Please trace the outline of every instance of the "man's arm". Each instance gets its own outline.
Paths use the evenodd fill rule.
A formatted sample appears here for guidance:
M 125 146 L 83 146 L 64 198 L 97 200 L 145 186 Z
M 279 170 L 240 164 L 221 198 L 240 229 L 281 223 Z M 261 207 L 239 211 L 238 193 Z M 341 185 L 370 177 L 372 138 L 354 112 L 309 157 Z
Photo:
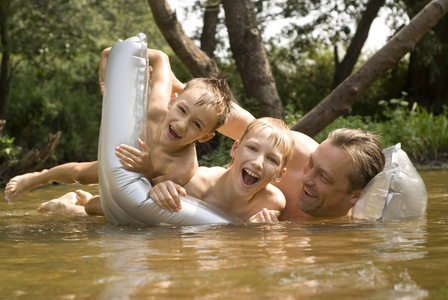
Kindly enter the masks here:
M 226 123 L 218 129 L 218 133 L 219 132 L 226 136 L 235 140 L 239 140 L 242 136 L 246 128 L 255 118 L 252 114 L 240 106 L 232 102 L 232 108 L 231 113 Z

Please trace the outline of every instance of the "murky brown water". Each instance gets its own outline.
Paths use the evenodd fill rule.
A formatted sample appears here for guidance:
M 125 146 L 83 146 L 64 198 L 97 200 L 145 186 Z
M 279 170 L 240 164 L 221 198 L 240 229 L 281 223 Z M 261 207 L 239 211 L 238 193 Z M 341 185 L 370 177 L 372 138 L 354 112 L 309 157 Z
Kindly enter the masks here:
M 394 223 L 338 221 L 321 221 L 314 223 L 284 223 L 276 225 L 171 227 L 138 227 L 109 225 L 101 218 L 43 214 L 34 211 L 39 204 L 76 188 L 70 186 L 52 186 L 38 189 L 8 205 L 6 201 L 0 201 L 0 299 L 153 299 L 193 298 L 198 299 L 404 299 L 448 299 L 448 171 L 426 171 L 421 174 L 427 186 L 429 196 L 427 218 Z

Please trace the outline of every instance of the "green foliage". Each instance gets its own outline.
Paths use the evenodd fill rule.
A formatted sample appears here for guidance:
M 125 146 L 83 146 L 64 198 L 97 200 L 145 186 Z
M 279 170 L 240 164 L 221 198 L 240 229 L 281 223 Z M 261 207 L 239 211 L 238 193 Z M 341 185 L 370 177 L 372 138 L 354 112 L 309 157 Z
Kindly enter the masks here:
M 10 140 L 10 144 L 2 143 L 1 149 L 12 149 L 12 142 L 23 150 L 22 155 L 32 148 L 40 148 L 45 144 L 50 133 L 62 132 L 60 141 L 54 153 L 58 164 L 69 161 L 88 161 L 96 159 L 101 115 L 102 97 L 98 84 L 98 65 L 101 51 L 114 43 L 119 39 L 124 39 L 143 31 L 146 35 L 149 47 L 163 50 L 171 57 L 174 72 L 181 78 L 191 76 L 187 70 L 173 54 L 154 22 L 147 2 L 138 0 L 120 1 L 71 0 L 59 1 L 16 0 L 11 2 L 8 18 L 8 30 L 11 47 L 12 77 L 10 85 L 9 99 L 5 132 L 16 139 Z
M 333 60 L 331 51 L 317 47 L 315 51 L 304 52 L 297 56 L 295 52 L 289 51 L 289 47 L 279 47 L 271 45 L 268 55 L 274 76 L 276 80 L 277 89 L 284 106 L 290 105 L 297 111 L 308 112 L 331 92 Z
M 230 151 L 234 141 L 222 135 L 219 135 L 219 145 L 216 149 L 211 152 L 200 157 L 199 161 L 199 165 L 204 166 L 212 167 L 213 166 L 224 166 L 229 163 L 231 159 L 230 155 Z
M 406 83 L 409 59 L 407 57 L 399 61 L 392 67 L 386 71 L 384 75 L 374 82 L 355 102 L 352 107 L 352 114 L 357 114 L 365 116 L 371 115 L 369 116 L 380 115 L 382 112 L 382 107 L 377 104 L 382 99 L 389 99 L 395 97 L 400 97 L 402 90 Z M 366 61 L 362 60 L 357 65 L 361 65 Z
M 14 137 L 11 138 L 7 135 L 0 135 L 0 164 L 3 164 L 5 161 L 10 168 L 11 166 L 19 161 L 19 155 L 21 151 L 21 149 L 15 146 L 14 143 Z
M 323 141 L 331 130 L 344 127 L 351 128 L 358 128 L 374 132 L 382 136 L 382 144 L 384 148 L 400 142 L 403 148 L 414 161 L 421 162 L 430 159 L 437 158 L 439 154 L 448 151 L 448 107 L 445 107 L 443 114 L 436 115 L 419 106 L 415 102 L 411 109 L 408 107 L 408 103 L 405 99 L 407 95 L 403 92 L 402 97 L 397 99 L 392 99 L 388 101 L 381 100 L 378 104 L 382 109 L 382 114 L 378 116 L 359 116 L 361 115 L 340 117 L 314 138 L 319 142 Z
M 18 0 L 10 1 L 8 13 L 8 29 L 13 76 L 11 80 L 6 130 L 0 149 L 9 149 L 10 159 L 15 159 L 21 147 L 26 152 L 31 148 L 43 146 L 49 134 L 60 130 L 62 134 L 60 143 L 55 152 L 57 163 L 69 161 L 84 161 L 96 159 L 97 144 L 101 114 L 101 96 L 98 86 L 97 69 L 101 50 L 111 45 L 118 39 L 124 39 L 139 32 L 146 32 L 149 47 L 163 50 L 169 55 L 173 71 L 181 81 L 185 82 L 192 78 L 191 74 L 174 54 L 155 25 L 147 2 L 138 0 L 118 1 L 72 0 L 60 1 Z M 336 42 L 346 44 L 354 33 L 352 25 L 356 23 L 367 1 L 260 1 L 256 3 L 259 21 L 277 19 L 279 15 L 303 21 L 305 16 L 313 16 L 303 26 L 291 26 L 266 44 L 268 58 L 270 62 L 279 94 L 285 108 L 288 124 L 294 124 L 331 92 L 334 68 L 334 55 L 332 47 Z M 405 86 L 408 60 L 404 59 L 371 86 L 353 106 L 352 116 L 339 118 L 316 138 L 321 141 L 331 129 L 337 127 L 358 127 L 382 133 L 385 146 L 400 142 L 413 157 L 421 159 L 425 155 L 434 157 L 447 148 L 447 110 L 437 116 L 422 107 L 415 106 L 411 109 L 402 105 L 404 97 L 378 104 L 379 100 L 397 97 Z M 219 38 L 218 65 L 230 74 L 228 81 L 233 93 L 242 106 L 258 116 L 256 100 L 246 99 L 243 86 L 227 45 Z M 225 138 L 220 138 L 222 144 L 215 152 L 203 157 L 201 163 L 208 165 L 222 165 L 229 162 L 229 152 L 232 142 Z M 403 1 L 387 1 L 387 5 L 395 7 L 394 12 L 398 18 L 406 8 Z M 396 18 L 394 25 L 398 29 L 403 22 Z M 432 52 L 423 58 L 430 62 Z

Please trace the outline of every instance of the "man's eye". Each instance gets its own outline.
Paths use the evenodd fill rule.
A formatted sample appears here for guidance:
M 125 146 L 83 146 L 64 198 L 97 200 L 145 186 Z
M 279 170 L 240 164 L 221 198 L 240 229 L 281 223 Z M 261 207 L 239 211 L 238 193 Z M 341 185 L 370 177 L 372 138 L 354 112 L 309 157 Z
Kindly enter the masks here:
M 253 146 L 247 146 L 248 149 L 252 151 L 256 151 L 256 148 Z
M 185 114 L 185 109 L 184 108 L 179 106 L 179 110 L 183 113 Z
M 328 183 L 330 181 L 325 177 L 326 176 L 321 173 L 320 176 L 322 180 L 323 181 Z

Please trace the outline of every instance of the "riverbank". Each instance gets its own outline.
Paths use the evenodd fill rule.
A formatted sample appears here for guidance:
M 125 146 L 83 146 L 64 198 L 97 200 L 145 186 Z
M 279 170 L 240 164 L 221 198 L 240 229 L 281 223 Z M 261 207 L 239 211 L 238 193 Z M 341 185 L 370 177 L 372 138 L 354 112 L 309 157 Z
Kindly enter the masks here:
M 418 171 L 429 170 L 448 170 L 448 151 L 441 153 L 438 154 L 437 158 L 423 160 L 423 161 L 416 163 L 413 162 L 415 167 Z

